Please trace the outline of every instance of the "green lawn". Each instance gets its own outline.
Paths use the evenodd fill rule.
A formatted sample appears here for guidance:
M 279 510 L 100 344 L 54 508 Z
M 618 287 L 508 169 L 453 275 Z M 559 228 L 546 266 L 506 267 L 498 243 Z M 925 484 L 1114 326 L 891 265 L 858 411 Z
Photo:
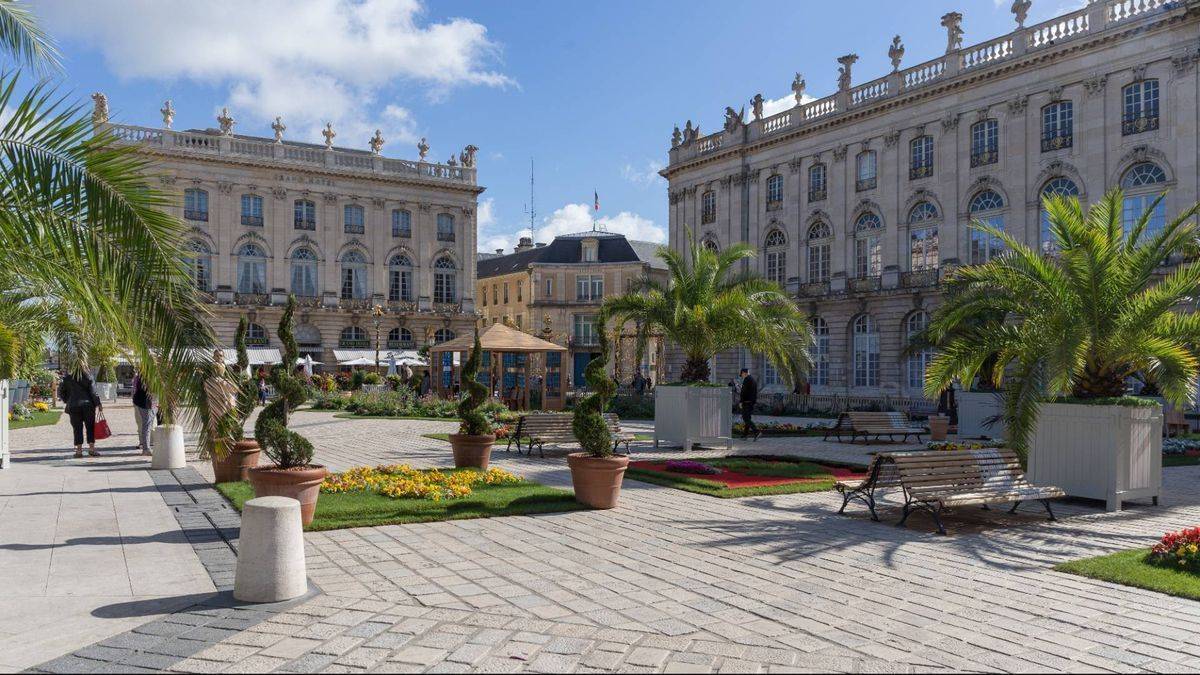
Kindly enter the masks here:
M 802 461 L 766 461 L 761 459 L 740 457 L 697 460 L 709 465 L 755 476 L 807 479 L 819 479 L 802 482 L 769 486 L 732 488 L 713 480 L 630 467 L 625 474 L 632 479 L 721 498 L 729 498 L 824 491 L 832 488 L 836 481 L 824 468 L 814 463 Z
M 322 493 L 318 501 L 313 522 L 305 530 L 315 531 L 409 523 L 571 511 L 588 508 L 575 500 L 573 493 L 546 487 L 531 481 L 515 485 L 475 486 L 470 497 L 436 501 L 424 499 L 395 499 L 372 492 Z M 240 511 L 244 502 L 254 496 L 252 487 L 246 482 L 219 483 L 216 488 Z
M 1200 464 L 1200 457 L 1177 454 L 1163 454 L 1163 467 L 1192 466 Z
M 10 420 L 9 425 L 10 430 L 53 425 L 58 422 L 62 414 L 62 410 L 49 410 L 44 412 L 38 411 L 33 411 L 31 419 L 17 420 Z
M 1133 549 L 1108 555 L 1067 562 L 1054 567 L 1058 571 L 1196 600 L 1200 600 L 1200 574 L 1154 565 L 1146 561 L 1150 549 Z

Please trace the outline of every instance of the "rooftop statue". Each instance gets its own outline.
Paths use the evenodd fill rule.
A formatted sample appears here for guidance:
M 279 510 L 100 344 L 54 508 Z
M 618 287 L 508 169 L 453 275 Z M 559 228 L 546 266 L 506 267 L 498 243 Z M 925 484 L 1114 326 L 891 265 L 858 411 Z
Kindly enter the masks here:
M 905 52 L 905 48 L 899 35 L 895 35 L 888 53 L 890 59 L 893 67 L 893 72 L 898 71 Z
M 223 107 L 221 114 L 216 118 L 222 135 L 229 136 L 233 135 L 233 128 L 237 121 L 229 115 L 228 107 Z
M 325 146 L 326 150 L 333 150 L 333 140 L 337 135 L 333 128 L 332 122 L 327 122 L 325 129 L 321 132 L 325 140 Z
M 961 26 L 962 14 L 957 12 L 949 12 L 941 17 L 941 25 L 947 29 L 947 46 L 946 53 L 950 53 L 961 48 L 963 33 Z
M 109 121 L 109 109 L 106 95 L 100 92 L 96 92 L 91 95 L 94 105 L 92 119 L 94 125 L 106 123 Z
M 369 146 L 373 154 L 380 155 L 385 142 L 380 130 L 376 129 L 374 134 L 369 141 Z
M 165 101 L 164 106 L 160 111 L 162 115 L 164 129 L 171 129 L 176 110 L 173 107 L 172 101 L 169 99 Z
M 282 121 L 281 116 L 277 116 L 271 126 L 274 133 L 274 137 L 275 143 L 282 143 L 283 133 L 287 127 Z
M 801 105 L 806 85 L 806 83 L 800 72 L 796 72 L 791 88 L 794 94 L 796 105 Z

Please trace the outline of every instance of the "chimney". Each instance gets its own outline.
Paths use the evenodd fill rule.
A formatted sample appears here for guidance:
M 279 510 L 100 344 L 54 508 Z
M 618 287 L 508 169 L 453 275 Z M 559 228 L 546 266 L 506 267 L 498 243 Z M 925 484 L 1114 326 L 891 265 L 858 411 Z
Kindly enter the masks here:
M 537 242 L 534 247 L 538 248 L 545 247 L 547 244 L 544 242 Z
M 503 255 L 504 253 L 504 249 L 502 248 L 498 248 L 494 250 L 497 255 Z
M 515 252 L 520 252 L 528 249 L 533 248 L 533 243 L 531 237 L 521 237 L 518 244 L 515 248 Z

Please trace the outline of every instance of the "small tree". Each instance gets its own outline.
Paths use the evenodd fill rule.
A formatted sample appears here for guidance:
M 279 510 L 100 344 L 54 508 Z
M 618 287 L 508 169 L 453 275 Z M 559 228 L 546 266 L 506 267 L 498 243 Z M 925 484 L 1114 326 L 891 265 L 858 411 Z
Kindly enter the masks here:
M 237 358 L 236 363 L 237 370 L 232 376 L 238 388 L 237 394 L 236 417 L 236 440 L 240 440 L 244 435 L 244 426 L 255 408 L 257 397 L 257 387 L 253 377 L 248 374 L 249 364 L 249 358 L 246 345 L 246 334 L 248 330 L 248 324 L 244 316 L 239 321 L 235 339 L 235 345 Z
M 465 395 L 458 404 L 458 413 L 461 420 L 459 433 L 463 435 L 478 436 L 491 435 L 494 431 L 491 422 L 479 409 L 488 398 L 488 388 L 478 381 L 477 376 L 481 360 L 481 342 L 478 327 L 476 327 L 473 349 L 461 372 L 461 380 Z
M 301 468 L 311 463 L 313 456 L 313 447 L 310 441 L 287 428 L 290 413 L 300 406 L 306 399 L 305 389 L 302 381 L 293 374 L 299 351 L 294 334 L 295 297 L 290 294 L 278 328 L 278 334 L 283 344 L 283 363 L 274 367 L 271 373 L 271 380 L 276 390 L 277 397 L 263 409 L 255 423 L 255 438 L 269 458 L 280 469 Z
M 594 457 L 610 457 L 614 453 L 612 436 L 602 414 L 616 390 L 616 382 L 607 374 L 606 369 L 611 350 L 608 337 L 607 324 L 608 314 L 603 308 L 597 318 L 600 334 L 600 354 L 589 362 L 584 373 L 585 379 L 592 392 L 577 403 L 573 414 L 572 429 L 583 450 Z

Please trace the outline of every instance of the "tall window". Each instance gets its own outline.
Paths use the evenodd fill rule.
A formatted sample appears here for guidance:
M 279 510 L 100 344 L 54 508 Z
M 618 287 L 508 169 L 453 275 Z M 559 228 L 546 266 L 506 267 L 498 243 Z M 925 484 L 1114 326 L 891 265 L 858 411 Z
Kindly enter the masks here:
M 907 359 L 906 368 L 906 374 L 907 384 L 910 389 L 917 391 L 923 390 L 926 370 L 933 357 L 933 348 L 925 347 L 910 354 Z M 906 320 L 905 325 L 906 340 L 911 341 L 913 337 L 924 331 L 928 324 L 929 316 L 925 311 L 918 311 L 911 314 Z
M 1132 83 L 1123 88 L 1123 106 L 1122 129 L 1123 136 L 1159 129 L 1159 81 L 1155 78 Z
M 545 280 L 545 295 L 548 299 L 553 296 L 553 283 L 554 279 L 551 277 L 547 277 Z
M 861 191 L 875 188 L 877 183 L 877 165 L 876 152 L 869 150 L 858 154 L 856 158 L 856 190 Z
M 762 385 L 765 387 L 776 387 L 782 385 L 783 381 L 778 371 L 768 358 L 762 358 Z
M 291 292 L 298 297 L 317 297 L 317 256 L 310 248 L 298 248 L 293 253 L 291 259 Z
M 588 315 L 576 314 L 573 318 L 573 330 L 574 340 L 577 344 L 584 345 L 594 345 L 598 344 L 598 335 L 595 315 Z
M 388 299 L 393 302 L 400 301 L 410 302 L 413 298 L 413 286 L 412 282 L 413 276 L 411 260 L 406 255 L 398 254 L 391 257 L 388 264 L 389 284 Z M 485 291 L 483 295 L 485 305 L 487 295 Z
M 403 209 L 394 209 L 391 214 L 392 236 L 408 238 L 411 237 L 411 212 Z
M 810 319 L 810 324 L 814 338 L 813 342 L 810 348 L 810 355 L 813 365 L 809 375 L 811 384 L 822 386 L 829 384 L 829 361 L 830 335 L 828 325 L 824 319 L 815 316 Z
M 603 275 L 576 275 L 576 299 L 580 301 L 598 302 L 603 298 Z
M 872 318 L 868 315 L 861 315 L 853 321 L 852 333 L 854 387 L 873 387 L 879 385 L 879 371 L 880 349 L 878 330 Z
M 939 266 L 938 249 L 938 230 L 937 223 L 940 217 L 937 208 L 931 203 L 927 201 L 920 201 L 910 211 L 908 217 L 910 240 L 910 270 L 917 271 L 935 269 Z
M 1127 170 L 1121 179 L 1121 187 L 1124 192 L 1122 218 L 1123 227 L 1127 236 L 1144 215 L 1149 213 L 1147 222 L 1140 239 L 1144 241 L 1160 232 L 1165 225 L 1165 199 L 1155 204 L 1167 180 L 1165 172 L 1154 162 L 1143 162 L 1134 165 Z
M 772 210 L 777 209 L 782 207 L 784 198 L 784 181 L 783 176 L 777 174 L 769 177 L 767 181 L 767 209 Z
M 1039 207 L 1040 235 L 1040 245 L 1043 253 L 1051 253 L 1057 249 L 1057 245 L 1051 233 L 1051 225 L 1048 212 L 1045 210 L 1043 200 L 1048 197 L 1057 196 L 1066 197 L 1079 196 L 1079 190 L 1075 183 L 1066 177 L 1058 177 L 1052 179 L 1045 184 L 1040 192 Z
M 190 188 L 185 190 L 184 195 L 184 215 L 185 219 L 196 221 L 209 221 L 208 202 L 208 194 L 206 190 L 195 188 Z
M 246 344 L 252 346 L 264 346 L 268 344 L 268 338 L 267 333 L 264 327 L 257 323 L 251 322 L 247 324 L 247 329 L 245 337 Z
M 810 226 L 807 235 L 807 279 L 809 283 L 816 283 L 827 282 L 830 277 L 830 256 L 832 233 L 830 226 L 824 222 L 818 222 Z
M 523 281 L 518 280 L 516 283 L 516 301 L 520 304 L 523 300 Z
M 703 193 L 701 198 L 702 214 L 701 223 L 715 223 L 717 210 L 716 192 L 711 190 Z
M 766 275 L 767 280 L 775 282 L 782 287 L 786 284 L 787 277 L 786 272 L 786 250 L 787 242 L 786 237 L 780 229 L 772 229 L 768 234 L 764 242 Z
M 933 156 L 934 142 L 932 136 L 924 135 L 913 139 L 910 143 L 910 180 L 918 179 L 932 176 L 933 170 Z
M 357 251 L 349 251 L 341 258 L 341 299 L 366 299 L 369 295 L 367 279 L 367 263 L 363 254 Z
M 437 241 L 450 242 L 455 241 L 455 235 L 454 218 L 451 214 L 445 213 L 440 213 L 437 217 Z
M 855 226 L 855 269 L 857 278 L 870 278 L 880 276 L 882 267 L 881 260 L 881 237 L 883 229 L 882 223 L 878 215 L 872 212 L 864 212 L 857 220 Z
M 197 289 L 201 291 L 207 291 L 211 290 L 212 270 L 212 252 L 206 244 L 198 240 L 190 240 L 187 245 L 185 251 L 184 263 Z
M 998 162 L 998 122 L 994 119 L 986 119 L 971 126 L 971 167 L 976 167 L 991 164 Z
M 442 256 L 434 262 L 434 303 L 452 303 L 456 301 L 456 266 L 453 260 L 447 256 Z
M 365 212 L 363 207 L 359 205 L 344 205 L 344 232 L 350 234 L 365 234 Z
M 1071 147 L 1073 143 L 1073 103 L 1069 101 L 1058 101 L 1042 107 L 1042 124 L 1041 147 L 1042 152 L 1046 152 Z
M 1004 215 L 1002 210 L 1005 204 L 1002 196 L 993 190 L 986 189 L 976 194 L 969 204 L 969 211 L 972 222 L 981 222 L 1000 231 L 1004 231 Z M 979 264 L 990 260 L 1001 253 L 1003 249 L 1003 245 L 1000 239 L 982 231 L 972 228 L 970 232 L 970 264 Z
M 266 277 L 266 255 L 262 249 L 255 244 L 245 244 L 238 250 L 238 269 L 237 292 L 245 294 L 263 294 L 267 292 Z
M 313 201 L 307 200 L 296 200 L 294 203 L 294 229 L 301 230 L 316 230 L 316 207 Z
M 370 346 L 370 341 L 364 328 L 357 326 L 347 326 L 341 332 L 339 338 L 339 346 L 346 348 L 364 348 Z
M 412 331 L 405 327 L 395 327 L 388 332 L 387 345 L 388 349 L 407 348 L 414 344 Z
M 808 173 L 808 201 L 812 202 L 825 200 L 827 195 L 826 174 L 826 166 L 820 162 L 811 166 Z
M 241 197 L 241 224 L 248 226 L 261 226 L 264 224 L 263 217 L 263 197 L 251 194 L 243 194 Z

